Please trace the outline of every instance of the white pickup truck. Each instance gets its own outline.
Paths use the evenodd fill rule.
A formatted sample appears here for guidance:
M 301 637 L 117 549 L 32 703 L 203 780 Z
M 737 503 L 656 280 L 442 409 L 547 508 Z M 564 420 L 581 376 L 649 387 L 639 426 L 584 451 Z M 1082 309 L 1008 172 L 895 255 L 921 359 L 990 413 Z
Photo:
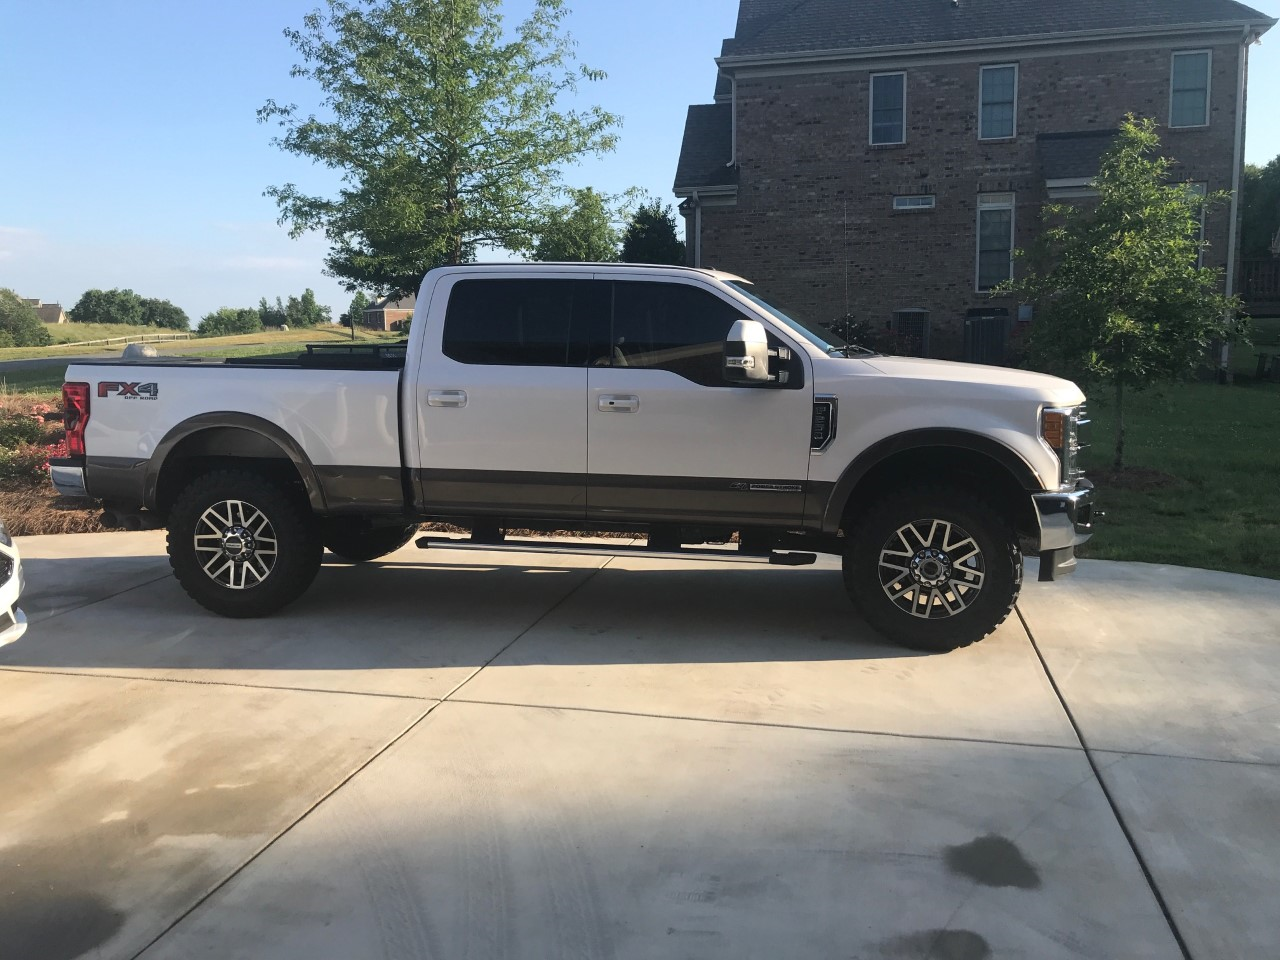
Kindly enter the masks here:
M 100 498 L 106 522 L 129 528 L 167 526 L 169 556 L 178 581 L 199 604 L 230 617 L 269 615 L 302 595 L 318 572 L 324 548 L 349 561 L 369 561 L 405 545 L 423 521 L 446 521 L 471 530 L 470 540 L 422 538 L 421 546 L 583 550 L 596 548 L 555 540 L 510 541 L 506 530 L 633 531 L 646 552 L 799 564 L 825 552 L 842 556 L 845 586 L 863 618 L 890 640 L 918 649 L 947 650 L 979 640 L 1006 619 L 1019 593 L 1023 547 L 1038 554 L 1042 581 L 1072 572 L 1075 548 L 1091 534 L 1093 491 L 1077 465 L 1084 396 L 1072 382 L 1023 371 L 871 354 L 766 303 L 740 278 L 706 270 L 609 264 L 453 266 L 430 271 L 422 283 L 408 341 L 389 345 L 313 346 L 299 356 L 213 361 L 170 358 L 73 364 L 64 387 L 69 457 L 51 463 L 52 482 L 62 494 Z

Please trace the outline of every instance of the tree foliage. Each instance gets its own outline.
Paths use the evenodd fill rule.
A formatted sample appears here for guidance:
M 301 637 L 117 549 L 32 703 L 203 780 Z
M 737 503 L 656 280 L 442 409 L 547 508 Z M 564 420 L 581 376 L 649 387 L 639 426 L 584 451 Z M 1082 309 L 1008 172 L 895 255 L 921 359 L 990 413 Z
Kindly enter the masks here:
M 331 308 L 326 305 L 319 305 L 316 300 L 314 292 L 311 288 L 307 288 L 300 297 L 290 296 L 285 307 L 286 322 L 292 327 L 312 327 L 331 323 Z
M 1280 255 L 1280 157 L 1276 157 L 1264 166 L 1246 165 L 1241 190 L 1241 241 L 1242 257 L 1250 259 L 1262 259 Z
M 1099 198 L 1095 205 L 1052 205 L 1045 207 L 1046 227 L 1029 255 L 1019 254 L 1027 269 L 997 292 L 1016 292 L 1037 305 L 1030 341 L 1032 357 L 1047 368 L 1087 382 L 1105 382 L 1114 389 L 1117 425 L 1114 466 L 1124 468 L 1124 392 L 1187 375 L 1203 360 L 1212 341 L 1237 336 L 1239 300 L 1222 295 L 1223 271 L 1199 267 L 1201 214 L 1206 205 L 1221 203 L 1227 195 L 1200 196 L 1190 184 L 1168 183 L 1171 161 L 1158 155 L 1159 141 L 1154 120 L 1127 117 L 1094 182 Z
M 387 293 L 411 294 L 426 268 L 472 260 L 479 245 L 494 245 L 521 252 L 532 249 L 560 176 L 559 167 L 584 155 L 612 150 L 617 118 L 597 107 L 579 111 L 558 108 L 561 95 L 575 93 L 580 80 L 599 80 L 604 74 L 576 63 L 571 39 L 563 30 L 565 0 L 534 0 L 533 12 L 504 38 L 499 0 L 326 0 L 327 7 L 307 15 L 301 29 L 285 31 L 301 59 L 292 74 L 315 82 L 324 93 L 324 118 L 269 101 L 257 112 L 260 121 L 277 121 L 284 133 L 273 141 L 282 149 L 341 172 L 343 184 L 335 197 L 314 196 L 291 183 L 267 189 L 295 237 L 309 230 L 323 231 L 331 246 L 325 267 L 351 291 L 363 287 Z
M 632 216 L 623 234 L 621 261 L 632 263 L 684 265 L 686 256 L 685 243 L 678 238 L 675 219 L 670 205 L 654 198 L 650 203 L 640 205 Z
M 604 196 L 589 188 L 568 190 L 570 201 L 567 205 L 549 212 L 536 246 L 534 256 L 538 261 L 573 262 L 612 262 L 618 260 L 619 234 L 612 224 L 612 215 Z
M 167 300 L 144 298 L 141 300 L 142 314 L 142 325 L 159 328 L 186 331 L 190 329 L 190 323 L 188 315 L 183 310 Z
M 221 336 L 259 332 L 263 328 L 258 309 L 222 307 L 202 318 L 198 327 L 198 333 L 202 336 Z
M 274 305 L 270 304 L 265 297 L 260 298 L 257 310 L 262 327 L 279 327 L 287 325 L 288 321 L 284 304 L 281 298 L 277 296 Z
M 6 288 L 0 288 L 0 346 L 43 346 L 52 343 L 52 336 L 34 308 L 28 304 L 13 290 Z
M 77 323 L 142 325 L 143 321 L 143 302 L 141 297 L 130 289 L 115 289 L 109 290 L 91 289 L 86 291 L 68 312 L 70 319 Z
M 373 301 L 362 291 L 356 290 L 346 313 L 342 315 L 341 322 L 344 326 L 361 325 L 363 313 Z

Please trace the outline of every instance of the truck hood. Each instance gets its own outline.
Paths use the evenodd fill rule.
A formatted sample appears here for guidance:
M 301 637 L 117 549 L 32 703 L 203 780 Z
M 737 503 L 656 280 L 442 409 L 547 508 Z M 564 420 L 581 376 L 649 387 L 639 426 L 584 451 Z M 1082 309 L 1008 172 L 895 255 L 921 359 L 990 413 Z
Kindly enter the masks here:
M 1085 396 L 1078 386 L 1071 381 L 1044 374 L 1008 368 L 920 358 L 877 356 L 857 359 L 882 374 L 902 381 L 925 381 L 944 388 L 948 386 L 958 394 L 970 396 L 980 393 L 1014 395 L 1054 405 L 1070 406 L 1084 402 Z

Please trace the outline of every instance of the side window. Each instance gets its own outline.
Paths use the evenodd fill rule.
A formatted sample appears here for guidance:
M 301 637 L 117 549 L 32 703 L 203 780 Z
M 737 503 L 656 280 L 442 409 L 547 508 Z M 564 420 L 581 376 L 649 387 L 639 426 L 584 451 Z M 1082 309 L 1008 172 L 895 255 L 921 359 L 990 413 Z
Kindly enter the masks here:
M 733 306 L 710 293 L 688 285 L 664 283 L 616 281 L 614 285 L 613 322 L 608 356 L 602 357 L 599 362 L 615 366 L 649 368 L 666 370 L 705 386 L 727 386 L 722 370 L 723 344 L 733 324 L 741 315 Z
M 444 324 L 442 349 L 445 356 L 465 364 L 537 366 L 583 366 L 586 359 L 586 340 L 592 313 L 602 311 L 608 305 L 603 297 L 605 285 L 591 281 L 563 280 L 474 279 L 458 281 L 452 288 Z

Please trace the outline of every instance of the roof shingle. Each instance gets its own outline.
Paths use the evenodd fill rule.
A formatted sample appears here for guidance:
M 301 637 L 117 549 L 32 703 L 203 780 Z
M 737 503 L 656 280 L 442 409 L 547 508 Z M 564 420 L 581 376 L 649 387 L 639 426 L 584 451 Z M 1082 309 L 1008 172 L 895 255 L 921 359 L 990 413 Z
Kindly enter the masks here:
M 732 106 L 728 103 L 689 106 L 675 182 L 675 191 L 716 186 L 730 186 L 737 183 L 737 170 L 728 166 L 732 158 Z

